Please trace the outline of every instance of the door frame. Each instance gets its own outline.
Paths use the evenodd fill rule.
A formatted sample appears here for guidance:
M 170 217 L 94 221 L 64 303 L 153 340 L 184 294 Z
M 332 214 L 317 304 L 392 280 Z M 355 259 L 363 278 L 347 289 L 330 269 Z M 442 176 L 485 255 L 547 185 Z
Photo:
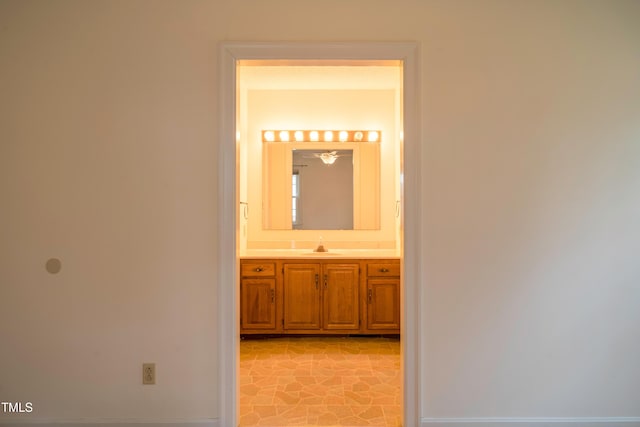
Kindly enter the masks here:
M 414 42 L 224 42 L 220 45 L 218 95 L 219 99 L 218 204 L 218 245 L 217 249 L 218 283 L 218 349 L 219 383 L 218 420 L 220 426 L 238 426 L 239 317 L 239 273 L 237 236 L 239 203 L 237 189 L 238 166 L 236 136 L 236 97 L 238 60 L 398 60 L 403 62 L 403 140 L 401 174 L 403 218 L 401 309 L 401 361 L 403 409 L 403 426 L 420 425 L 421 333 L 420 298 L 422 278 L 421 259 L 422 248 L 421 211 L 422 199 L 420 166 L 421 162 L 420 73 L 419 45 Z

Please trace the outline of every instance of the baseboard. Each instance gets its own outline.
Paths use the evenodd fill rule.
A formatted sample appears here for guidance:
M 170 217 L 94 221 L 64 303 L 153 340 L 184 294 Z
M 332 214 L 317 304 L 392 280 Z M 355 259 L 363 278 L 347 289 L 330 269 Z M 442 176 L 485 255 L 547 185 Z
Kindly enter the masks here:
M 0 417 L 0 426 L 5 427 L 24 427 L 29 425 L 53 427 L 65 427 L 69 426 L 74 427 L 149 427 L 221 427 L 218 419 L 186 419 L 182 420 L 174 419 L 80 419 L 20 419 L 5 420 Z
M 606 427 L 640 427 L 640 417 L 565 417 L 543 418 L 536 417 L 534 418 L 422 418 L 421 423 L 421 427 Z

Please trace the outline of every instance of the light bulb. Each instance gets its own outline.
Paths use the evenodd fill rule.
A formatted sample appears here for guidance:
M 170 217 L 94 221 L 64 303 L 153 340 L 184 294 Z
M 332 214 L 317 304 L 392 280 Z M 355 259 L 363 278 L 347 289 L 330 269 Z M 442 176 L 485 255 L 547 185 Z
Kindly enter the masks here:
M 346 131 L 340 131 L 339 134 L 339 138 L 340 142 L 343 142 L 347 141 L 348 137 L 348 132 Z
M 302 131 L 295 131 L 294 135 L 295 141 L 300 142 L 304 140 L 304 135 Z
M 310 140 L 315 142 L 319 140 L 319 135 L 317 131 L 311 131 L 309 135 L 310 139 Z
M 273 131 L 265 131 L 263 137 L 265 141 L 269 142 L 273 142 L 275 139 L 275 135 Z
M 324 134 L 324 141 L 327 142 L 332 142 L 333 140 L 333 132 L 331 131 L 325 131 Z
M 289 140 L 289 133 L 290 132 L 282 130 L 284 131 L 280 131 L 279 136 L 280 141 L 284 142 L 288 142 Z
M 377 142 L 379 137 L 379 133 L 376 131 L 369 131 L 368 134 L 368 141 L 371 142 Z

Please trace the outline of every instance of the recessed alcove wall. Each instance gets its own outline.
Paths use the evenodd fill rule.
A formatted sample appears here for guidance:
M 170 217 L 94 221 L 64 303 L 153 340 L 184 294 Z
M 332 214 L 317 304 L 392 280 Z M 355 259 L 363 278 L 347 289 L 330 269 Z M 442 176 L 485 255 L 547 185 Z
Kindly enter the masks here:
M 368 249 L 399 249 L 399 230 L 400 170 L 399 163 L 400 141 L 400 106 L 401 68 L 396 65 L 383 66 L 239 66 L 239 103 L 240 131 L 238 136 L 240 158 L 239 177 L 239 200 L 245 204 L 240 211 L 240 249 L 303 249 L 315 247 L 320 238 L 331 248 Z M 354 230 L 301 230 L 265 229 L 263 222 L 264 189 L 263 168 L 264 144 L 259 136 L 262 129 L 374 129 L 383 131 L 380 146 L 380 229 Z

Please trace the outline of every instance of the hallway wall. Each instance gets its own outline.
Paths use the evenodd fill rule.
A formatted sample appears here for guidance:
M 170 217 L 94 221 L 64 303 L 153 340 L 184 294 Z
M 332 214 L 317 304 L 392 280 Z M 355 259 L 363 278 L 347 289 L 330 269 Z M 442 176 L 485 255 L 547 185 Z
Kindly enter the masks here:
M 427 426 L 449 421 L 515 420 L 604 417 L 612 421 L 626 416 L 640 426 L 640 310 L 640 272 L 635 262 L 640 251 L 640 55 L 640 3 L 630 0 L 505 1 L 329 0 L 320 2 L 285 0 L 92 1 L 0 0 L 0 391 L 0 401 L 33 401 L 33 413 L 0 414 L 0 421 L 152 422 L 215 425 L 218 414 L 217 329 L 217 233 L 218 43 L 225 40 L 376 41 L 419 41 L 422 49 L 422 184 L 423 220 L 422 417 Z M 148 361 L 157 363 L 157 386 L 141 386 L 140 366 Z M 55 276 L 45 272 L 44 263 L 53 256 L 62 259 L 62 271 Z

